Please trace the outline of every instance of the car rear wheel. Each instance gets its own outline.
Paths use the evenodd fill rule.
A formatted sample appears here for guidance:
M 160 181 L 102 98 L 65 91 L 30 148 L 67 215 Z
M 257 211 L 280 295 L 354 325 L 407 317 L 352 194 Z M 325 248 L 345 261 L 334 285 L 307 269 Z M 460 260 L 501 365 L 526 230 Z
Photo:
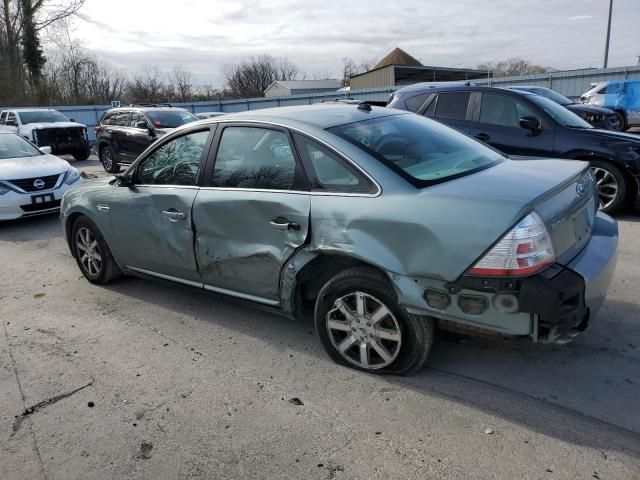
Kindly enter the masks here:
M 591 169 L 595 177 L 597 189 L 599 205 L 599 209 L 606 213 L 614 213 L 622 207 L 625 201 L 627 188 L 625 178 L 619 169 L 615 166 L 609 163 L 600 161 L 590 161 Z
M 608 130 L 617 131 L 622 131 L 624 128 L 625 122 L 623 117 L 620 113 L 616 112 L 615 115 L 611 115 L 611 116 L 607 118 L 607 124 L 606 126 Z
M 376 270 L 368 267 L 356 267 L 341 272 L 328 281 L 319 293 L 316 303 L 314 318 L 316 330 L 327 353 L 336 362 L 356 369 L 373 373 L 407 375 L 419 370 L 424 364 L 432 346 L 434 329 L 433 322 L 430 318 L 415 316 L 406 312 L 398 305 L 395 292 L 385 276 Z
M 78 265 L 83 274 L 90 282 L 98 284 L 107 284 L 115 280 L 121 276 L 121 271 L 115 262 L 104 238 L 95 224 L 86 217 L 82 217 L 74 222 L 72 229 L 72 249 Z
M 110 146 L 106 145 L 100 149 L 99 156 L 104 169 L 109 173 L 118 173 L 120 170 L 120 166 L 117 161 L 115 153 Z

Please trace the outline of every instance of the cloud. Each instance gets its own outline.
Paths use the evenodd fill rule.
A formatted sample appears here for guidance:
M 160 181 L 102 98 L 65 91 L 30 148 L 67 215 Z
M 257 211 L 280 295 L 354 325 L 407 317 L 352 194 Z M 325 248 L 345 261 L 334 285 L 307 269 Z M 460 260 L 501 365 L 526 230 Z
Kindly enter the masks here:
M 253 55 L 268 54 L 287 57 L 308 75 L 321 71 L 339 76 L 342 57 L 350 57 L 356 60 L 380 58 L 398 45 L 428 65 L 473 67 L 481 63 L 519 56 L 535 63 L 562 69 L 596 66 L 600 65 L 608 5 L 600 0 L 569 2 L 565 0 L 547 0 L 543 9 L 510 0 L 460 0 L 444 2 L 440 0 L 370 0 L 366 2 L 278 0 L 236 0 L 230 1 L 190 0 L 179 2 L 164 0 L 87 0 L 84 12 L 93 22 L 74 20 L 75 35 L 87 46 L 119 67 L 135 71 L 141 65 L 156 65 L 164 70 L 178 64 L 196 73 L 199 80 L 222 84 L 224 66 Z M 637 52 L 637 26 L 640 22 L 637 0 L 618 0 L 614 7 L 610 60 L 611 65 L 634 65 Z

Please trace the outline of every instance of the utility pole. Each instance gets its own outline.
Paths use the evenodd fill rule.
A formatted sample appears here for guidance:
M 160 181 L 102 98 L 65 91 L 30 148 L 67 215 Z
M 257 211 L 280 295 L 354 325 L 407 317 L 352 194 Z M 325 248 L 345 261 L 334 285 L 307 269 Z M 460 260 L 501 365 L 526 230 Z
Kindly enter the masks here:
M 603 68 L 607 68 L 608 64 L 609 46 L 610 40 L 611 22 L 612 16 L 613 0 L 609 0 L 609 5 L 608 20 L 606 38 L 604 56 Z

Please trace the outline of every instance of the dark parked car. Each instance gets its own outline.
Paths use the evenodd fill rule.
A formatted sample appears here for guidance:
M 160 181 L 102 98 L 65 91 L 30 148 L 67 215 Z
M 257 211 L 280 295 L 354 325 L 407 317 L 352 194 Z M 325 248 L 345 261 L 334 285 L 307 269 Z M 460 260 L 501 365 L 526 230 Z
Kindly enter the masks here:
M 110 173 L 119 173 L 122 164 L 130 164 L 152 143 L 160 137 L 180 126 L 198 120 L 196 116 L 184 109 L 169 106 L 147 105 L 131 106 L 112 109 L 105 112 L 99 123 L 95 128 L 96 140 L 96 148 L 101 162 L 105 170 Z
M 595 105 L 576 103 L 552 89 L 536 86 L 515 86 L 506 88 L 522 91 L 525 91 L 546 97 L 565 107 L 588 122 L 596 128 L 618 131 L 623 130 L 624 124 L 624 119 L 621 114 L 611 109 L 602 107 Z
M 637 207 L 640 178 L 640 138 L 632 134 L 595 129 L 590 124 L 557 103 L 542 96 L 523 91 L 474 86 L 434 86 L 427 84 L 416 84 L 397 90 L 390 99 L 388 107 L 412 111 L 430 117 L 478 139 L 511 156 L 576 159 L 589 161 L 597 182 L 600 206 L 602 210 L 609 213 L 617 211 L 626 203 L 635 203 Z

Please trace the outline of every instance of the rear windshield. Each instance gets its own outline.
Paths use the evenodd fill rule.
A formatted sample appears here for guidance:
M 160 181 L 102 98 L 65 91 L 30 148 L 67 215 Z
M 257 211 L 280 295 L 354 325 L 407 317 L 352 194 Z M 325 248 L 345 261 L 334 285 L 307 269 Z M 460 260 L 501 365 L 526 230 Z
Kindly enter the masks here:
M 39 123 L 46 123 L 67 122 L 69 121 L 66 117 L 59 112 L 55 111 L 50 111 L 44 110 L 42 111 L 18 112 L 22 124 Z
M 147 114 L 156 128 L 175 128 L 194 121 L 199 120 L 196 116 L 187 111 L 148 111 Z
M 417 115 L 407 114 L 382 117 L 348 124 L 330 128 L 329 131 L 349 141 L 366 152 L 377 158 L 418 187 L 428 186 L 476 172 L 492 166 L 504 159 L 503 155 L 456 131 L 439 123 Z
M 6 159 L 28 157 L 32 157 L 42 155 L 42 152 L 18 135 L 12 134 L 0 134 L 0 160 Z

